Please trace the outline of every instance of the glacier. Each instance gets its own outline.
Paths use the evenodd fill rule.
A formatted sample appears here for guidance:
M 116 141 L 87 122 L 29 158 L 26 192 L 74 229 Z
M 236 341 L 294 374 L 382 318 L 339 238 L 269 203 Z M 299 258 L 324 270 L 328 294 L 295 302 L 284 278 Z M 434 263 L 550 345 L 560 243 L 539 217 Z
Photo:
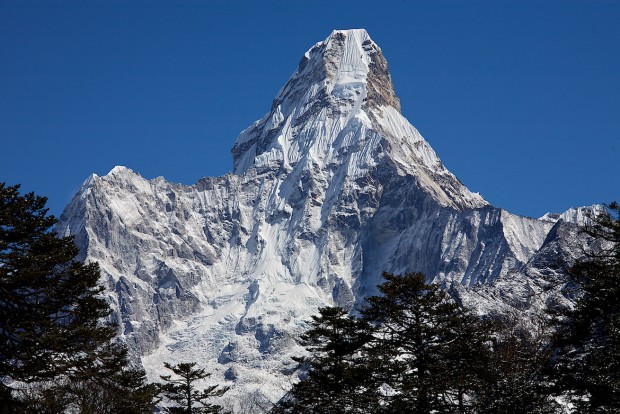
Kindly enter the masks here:
M 353 310 L 367 295 L 376 294 L 383 270 L 393 273 L 421 272 L 479 313 L 515 313 L 533 319 L 543 308 L 571 301 L 564 270 L 581 253 L 572 247 L 580 236 L 577 224 L 585 221 L 591 208 L 577 208 L 563 214 L 548 214 L 538 219 L 518 216 L 490 205 L 481 195 L 469 191 L 445 166 L 417 130 L 402 116 L 384 55 L 364 29 L 336 30 L 305 52 L 294 74 L 274 99 L 269 113 L 240 133 L 232 149 L 234 172 L 220 177 L 206 177 L 191 185 L 175 184 L 160 177 L 148 180 L 128 168 L 117 166 L 104 176 L 93 175 L 87 179 L 62 214 L 56 230 L 62 235 L 74 235 L 82 260 L 99 262 L 105 293 L 113 309 L 113 316 L 134 360 L 142 364 L 152 380 L 157 380 L 164 361 L 181 362 L 194 361 L 211 371 L 215 380 L 232 386 L 231 396 L 258 392 L 273 401 L 281 397 L 296 379 L 294 356 L 304 353 L 297 339 L 319 307 L 337 305 Z

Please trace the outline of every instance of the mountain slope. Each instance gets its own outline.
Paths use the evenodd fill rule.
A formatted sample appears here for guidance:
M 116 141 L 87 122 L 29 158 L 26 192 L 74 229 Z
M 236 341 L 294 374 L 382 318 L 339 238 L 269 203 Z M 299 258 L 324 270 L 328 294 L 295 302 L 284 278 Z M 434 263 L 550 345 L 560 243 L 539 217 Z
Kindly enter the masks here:
M 489 205 L 480 195 L 470 192 L 442 163 L 420 133 L 403 117 L 382 52 L 364 30 L 335 31 L 305 54 L 293 76 L 277 95 L 268 114 L 241 133 L 232 149 L 235 173 L 216 178 L 205 178 L 190 186 L 171 183 L 161 177 L 149 181 L 125 167 L 116 167 L 104 177 L 90 176 L 65 210 L 58 226 L 60 234 L 75 234 L 84 259 L 99 262 L 109 298 L 122 328 L 122 336 L 155 379 L 163 361 L 196 361 L 235 385 L 235 393 L 259 389 L 271 398 L 278 398 L 290 384 L 293 363 L 290 357 L 302 351 L 296 339 L 318 307 L 335 304 L 350 308 L 375 292 L 382 271 L 397 273 L 421 271 L 431 280 L 458 291 L 481 310 L 510 305 L 508 299 L 494 300 L 492 283 L 509 279 L 518 288 L 529 276 L 521 270 L 539 253 L 555 223 L 550 217 L 540 220 L 520 217 Z

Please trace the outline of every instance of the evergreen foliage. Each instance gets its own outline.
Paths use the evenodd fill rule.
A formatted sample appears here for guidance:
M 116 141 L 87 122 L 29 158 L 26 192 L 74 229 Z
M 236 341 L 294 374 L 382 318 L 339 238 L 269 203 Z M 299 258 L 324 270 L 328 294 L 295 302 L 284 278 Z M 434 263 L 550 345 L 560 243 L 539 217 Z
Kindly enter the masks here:
M 0 376 L 14 380 L 28 382 L 43 379 L 49 379 L 67 371 L 88 365 L 95 356 L 95 350 L 114 335 L 114 327 L 97 324 L 99 320 L 109 315 L 109 306 L 98 294 L 103 290 L 97 284 L 99 274 L 97 264 L 83 264 L 73 260 L 78 251 L 71 238 L 59 238 L 49 230 L 57 220 L 52 216 L 47 216 L 46 199 L 33 194 L 19 195 L 19 186 L 7 187 L 0 183 Z
M 374 337 L 369 346 L 368 354 L 374 365 L 373 370 L 376 383 L 388 391 L 381 395 L 381 412 L 437 413 L 448 412 L 466 412 L 475 401 L 467 396 L 475 393 L 482 384 L 479 373 L 487 364 L 490 328 L 458 304 L 436 285 L 426 284 L 423 274 L 416 273 L 400 276 L 383 273 L 385 281 L 379 288 L 383 295 L 367 298 L 368 305 L 362 311 L 364 318 L 374 326 Z
M 165 412 L 172 414 L 191 414 L 214 413 L 222 413 L 222 407 L 208 402 L 211 398 L 221 396 L 230 388 L 217 385 L 209 386 L 201 391 L 196 388 L 196 382 L 208 378 L 211 374 L 207 373 L 205 369 L 195 369 L 196 363 L 181 363 L 174 365 L 168 363 L 164 363 L 165 367 L 173 372 L 178 378 L 172 378 L 172 375 L 160 376 L 166 382 L 160 386 L 160 390 L 163 396 L 167 398 L 174 406 L 164 408 Z
M 399 276 L 384 273 L 385 283 L 379 286 L 382 296 L 369 297 L 360 318 L 348 315 L 342 308 L 321 308 L 319 316 L 314 316 L 309 330 L 302 338 L 310 357 L 298 359 L 308 370 L 307 376 L 295 386 L 273 412 L 279 413 L 412 413 L 471 412 L 476 402 L 476 394 L 485 383 L 482 374 L 489 360 L 490 326 L 457 304 L 436 285 L 427 285 L 422 274 Z
M 560 407 L 554 399 L 550 398 L 549 391 L 541 377 L 541 370 L 549 357 L 549 353 L 547 345 L 547 333 L 542 329 L 535 329 L 533 325 L 524 326 L 523 321 L 514 316 L 507 315 L 493 322 L 493 345 L 484 379 L 486 383 L 479 392 L 475 412 L 482 414 L 503 414 L 508 413 L 531 414 L 550 414 L 560 412 Z
M 69 407 L 80 413 L 110 412 L 144 413 L 152 411 L 155 388 L 146 384 L 143 371 L 129 368 L 124 347 L 114 344 L 116 329 L 114 325 L 102 322 L 111 312 L 108 304 L 100 295 L 104 289 L 98 285 L 99 271 L 96 263 L 85 264 L 75 260 L 78 250 L 71 237 L 59 237 L 51 229 L 56 222 L 56 218 L 47 215 L 46 198 L 31 193 L 21 196 L 18 185 L 10 186 L 0 183 L 0 406 L 7 412 L 62 412 Z M 100 406 L 90 409 L 85 400 L 100 400 L 105 397 L 109 411 Z M 37 392 L 26 394 L 27 384 L 36 384 Z
M 363 321 L 350 316 L 347 311 L 339 307 L 328 307 L 319 309 L 319 316 L 313 316 L 309 330 L 301 337 L 302 343 L 311 354 L 311 357 L 296 358 L 302 369 L 307 370 L 307 374 L 304 380 L 294 385 L 288 396 L 274 412 L 281 413 L 314 413 L 318 414 L 339 413 L 367 413 L 372 411 L 372 406 L 376 399 L 369 383 L 370 373 L 363 350 L 364 346 L 370 338 L 369 326 Z
M 570 274 L 582 295 L 577 301 L 574 309 L 565 310 L 558 320 L 558 329 L 553 341 L 556 353 L 552 361 L 550 378 L 556 384 L 556 392 L 561 395 L 568 395 L 580 412 L 603 413 L 620 413 L 620 206 L 616 203 L 610 203 L 606 213 L 592 217 L 593 224 L 583 230 L 592 238 L 592 242 L 587 246 L 585 258 L 577 262 L 570 270 Z

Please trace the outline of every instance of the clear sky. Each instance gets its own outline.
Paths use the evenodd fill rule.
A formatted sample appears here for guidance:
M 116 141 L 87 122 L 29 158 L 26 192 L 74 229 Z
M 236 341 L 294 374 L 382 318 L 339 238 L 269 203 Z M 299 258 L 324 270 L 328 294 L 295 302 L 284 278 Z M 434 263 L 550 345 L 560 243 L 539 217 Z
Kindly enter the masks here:
M 0 180 L 49 197 L 50 210 L 57 216 L 89 173 L 105 174 L 116 165 L 124 165 L 150 179 L 161 175 L 170 180 L 190 185 L 205 176 L 219 176 L 233 169 L 230 150 L 239 132 L 267 113 L 276 94 L 293 72 L 304 52 L 335 29 L 365 28 L 382 49 L 388 61 L 403 113 L 430 143 L 449 170 L 494 205 L 519 214 L 537 217 L 550 211 L 620 199 L 620 1 L 614 0 L 487 0 L 259 1 L 55 0 L 0 0 Z

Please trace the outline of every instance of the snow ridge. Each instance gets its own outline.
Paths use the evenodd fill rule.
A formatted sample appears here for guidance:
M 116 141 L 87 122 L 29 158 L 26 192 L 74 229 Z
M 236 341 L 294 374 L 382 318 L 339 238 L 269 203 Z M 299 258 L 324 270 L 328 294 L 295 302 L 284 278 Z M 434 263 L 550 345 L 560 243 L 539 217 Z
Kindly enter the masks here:
M 489 205 L 480 195 L 469 191 L 443 164 L 418 131 L 402 115 L 383 53 L 363 29 L 337 30 L 305 52 L 297 70 L 276 97 L 268 114 L 240 134 L 232 149 L 234 173 L 219 177 L 207 177 L 190 186 L 171 183 L 160 177 L 149 181 L 125 167 L 116 167 L 103 177 L 91 176 L 68 205 L 57 226 L 60 234 L 73 234 L 81 250 L 81 258 L 99 262 L 107 295 L 121 328 L 119 334 L 155 380 L 163 361 L 196 361 L 233 386 L 230 395 L 259 391 L 274 401 L 295 380 L 292 356 L 303 352 L 297 339 L 319 306 L 338 305 L 350 309 L 361 303 L 366 295 L 376 293 L 382 271 L 397 273 L 420 271 L 484 313 L 512 306 L 524 307 L 524 285 L 539 283 L 546 252 L 558 250 L 573 254 L 561 246 L 573 225 L 547 218 L 538 220 L 517 216 Z

